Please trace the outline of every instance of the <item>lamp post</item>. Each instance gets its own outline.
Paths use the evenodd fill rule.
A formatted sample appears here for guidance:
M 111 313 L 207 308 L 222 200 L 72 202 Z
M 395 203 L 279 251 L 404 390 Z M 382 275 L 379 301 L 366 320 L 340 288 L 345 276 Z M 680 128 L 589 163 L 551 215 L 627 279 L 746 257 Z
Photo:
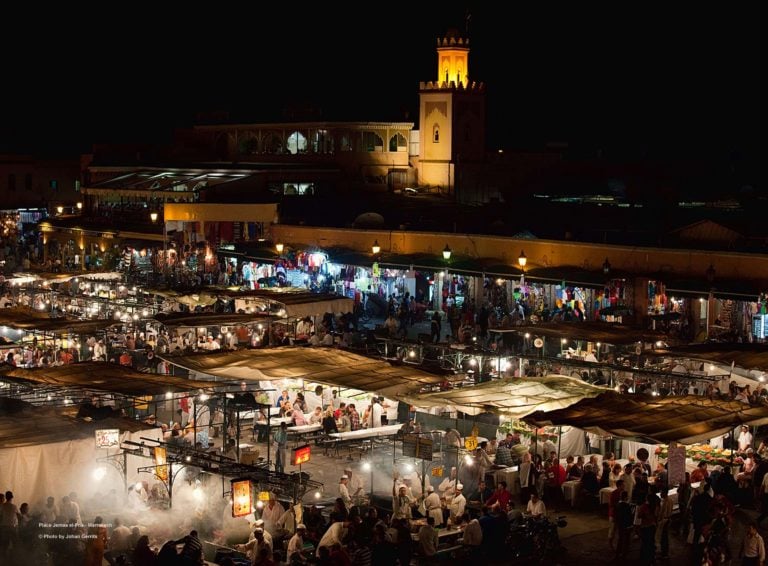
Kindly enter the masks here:
M 714 288 L 713 284 L 715 279 L 716 271 L 713 265 L 711 263 L 705 273 L 709 286 L 708 291 L 707 310 L 706 323 L 707 325 L 706 334 L 708 340 L 710 336 L 711 313 L 713 306 L 713 294 Z
M 163 273 L 165 274 L 167 270 L 168 264 L 167 239 L 167 230 L 165 220 L 163 216 Z M 150 214 L 150 218 L 153 224 L 156 224 L 160 214 L 156 211 L 152 211 Z
M 372 246 L 372 252 L 374 256 L 378 256 L 381 250 L 381 248 L 377 240 L 375 240 Z
M 284 248 L 284 244 L 280 242 L 279 242 L 275 244 L 275 248 L 279 256 L 280 255 L 283 253 Z
M 518 263 L 522 271 L 521 276 L 521 288 L 524 284 L 525 267 L 527 264 L 527 257 L 524 252 L 522 249 L 518 258 Z
M 440 301 L 442 297 L 442 293 L 443 287 L 447 284 L 448 272 L 448 268 L 452 253 L 450 246 L 447 243 L 442 251 L 442 256 L 446 266 L 444 271 L 439 272 L 441 277 L 434 280 L 439 281 L 443 281 L 439 287 L 436 285 L 434 301 L 435 301 L 435 310 L 439 310 L 441 307 Z
M 604 263 L 603 261 L 602 267 L 604 275 L 608 275 L 609 274 L 611 269 L 611 265 L 606 256 Z

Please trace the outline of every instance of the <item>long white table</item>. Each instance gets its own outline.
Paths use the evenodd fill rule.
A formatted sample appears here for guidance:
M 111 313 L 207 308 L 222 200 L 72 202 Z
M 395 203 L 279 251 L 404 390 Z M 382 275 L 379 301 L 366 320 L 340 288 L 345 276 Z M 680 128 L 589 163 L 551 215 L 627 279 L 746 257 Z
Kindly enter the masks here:
M 307 424 L 309 425 L 290 426 L 286 429 L 289 434 L 304 434 L 318 431 L 322 430 L 322 424 Z
M 401 429 L 402 425 L 400 424 L 371 428 L 366 428 L 353 431 L 335 433 L 331 433 L 329 437 L 339 440 L 358 440 L 389 436 L 394 436 Z
M 463 529 L 457 527 L 453 527 L 447 528 L 438 528 L 437 531 L 438 535 L 438 539 L 441 539 L 447 537 L 459 535 L 463 533 Z M 412 538 L 415 542 L 419 540 L 418 533 L 412 533 Z

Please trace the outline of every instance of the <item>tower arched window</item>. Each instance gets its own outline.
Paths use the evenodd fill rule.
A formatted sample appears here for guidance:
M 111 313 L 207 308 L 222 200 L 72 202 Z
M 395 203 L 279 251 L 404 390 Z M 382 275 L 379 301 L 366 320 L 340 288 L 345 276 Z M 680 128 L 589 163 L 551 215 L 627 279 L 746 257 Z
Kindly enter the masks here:
M 435 125 L 434 127 L 433 125 L 433 143 L 439 143 L 440 139 L 439 125 Z

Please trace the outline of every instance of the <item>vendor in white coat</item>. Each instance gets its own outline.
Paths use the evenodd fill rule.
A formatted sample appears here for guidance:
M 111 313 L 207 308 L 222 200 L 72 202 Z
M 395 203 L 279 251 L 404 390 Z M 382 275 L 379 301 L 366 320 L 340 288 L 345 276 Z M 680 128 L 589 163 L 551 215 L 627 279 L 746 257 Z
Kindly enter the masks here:
M 424 504 L 427 516 L 433 517 L 435 522 L 435 527 L 441 526 L 443 523 L 443 515 L 441 502 L 438 494 L 434 491 L 434 487 L 431 485 L 427 485 L 426 489 L 427 495 L 424 500 Z
M 456 486 L 456 492 L 448 505 L 448 509 L 449 515 L 454 523 L 457 523 L 457 518 L 463 515 L 466 504 L 466 500 L 462 492 L 463 490 L 463 485 L 459 483 Z
M 397 484 L 396 478 L 393 482 L 393 512 L 392 519 L 412 519 L 412 507 L 415 503 L 412 497 L 407 494 L 407 486 L 404 484 Z
M 353 473 L 352 467 L 346 467 L 343 474 L 348 477 L 347 488 L 352 500 L 353 504 L 362 504 L 365 498 L 365 493 L 362 478 L 359 474 Z
M 368 418 L 366 424 L 367 428 L 377 428 L 382 426 L 381 417 L 382 419 L 383 410 L 378 397 L 374 396 L 371 401 L 372 403 Z
M 439 494 L 448 502 L 453 497 L 455 493 L 455 489 L 457 481 L 457 468 L 452 466 L 449 477 L 444 479 L 438 487 Z

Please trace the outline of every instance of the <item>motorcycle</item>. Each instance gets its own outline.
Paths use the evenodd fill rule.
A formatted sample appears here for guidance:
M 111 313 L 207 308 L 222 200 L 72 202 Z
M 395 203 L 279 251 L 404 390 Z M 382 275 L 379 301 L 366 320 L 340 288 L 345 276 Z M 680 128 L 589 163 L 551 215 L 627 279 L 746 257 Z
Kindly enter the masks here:
M 567 526 L 566 516 L 560 516 L 554 521 L 546 517 L 538 518 L 524 516 L 521 523 L 511 528 L 507 540 L 507 545 L 516 559 L 526 561 L 531 563 L 554 564 L 556 556 L 564 550 L 559 540 L 558 529 Z

